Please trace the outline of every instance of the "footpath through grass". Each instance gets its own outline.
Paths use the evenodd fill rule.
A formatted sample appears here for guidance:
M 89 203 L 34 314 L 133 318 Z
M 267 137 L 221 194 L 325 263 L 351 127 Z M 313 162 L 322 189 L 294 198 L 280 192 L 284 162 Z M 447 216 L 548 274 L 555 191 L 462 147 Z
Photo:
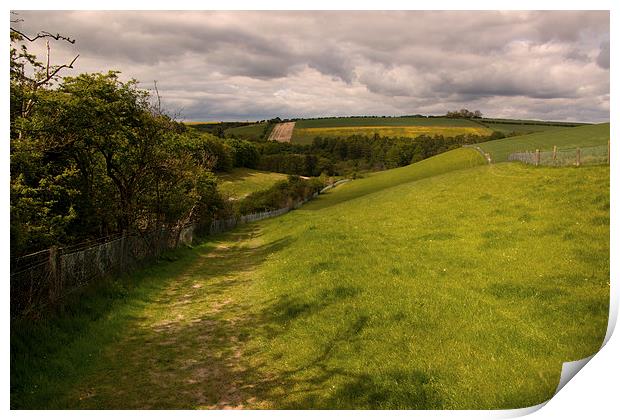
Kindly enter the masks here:
M 180 259 L 148 269 L 130 280 L 122 296 L 92 319 L 84 318 L 74 332 L 60 326 L 64 342 L 45 343 L 57 334 L 41 335 L 39 348 L 33 353 L 30 338 L 13 329 L 11 405 L 15 408 L 418 408 L 471 409 L 525 407 L 550 398 L 558 383 L 562 362 L 589 356 L 599 348 L 606 331 L 609 295 L 609 167 L 537 168 L 511 163 L 477 166 L 442 174 L 440 158 L 344 184 L 293 213 L 248 225 L 177 255 Z M 472 150 L 456 150 L 443 159 L 472 156 Z

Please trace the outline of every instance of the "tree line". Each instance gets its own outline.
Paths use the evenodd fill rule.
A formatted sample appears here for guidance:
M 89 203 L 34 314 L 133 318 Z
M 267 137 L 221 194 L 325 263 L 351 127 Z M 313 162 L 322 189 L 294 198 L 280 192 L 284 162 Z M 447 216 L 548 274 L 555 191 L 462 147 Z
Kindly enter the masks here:
M 359 172 L 394 168 L 411 164 L 435 155 L 461 146 L 504 137 L 501 132 L 495 132 L 490 136 L 482 136 L 465 134 L 452 137 L 421 135 L 415 138 L 372 136 L 354 135 L 346 137 L 316 137 L 310 145 L 301 145 L 289 143 L 269 142 L 254 143 L 259 151 L 259 158 L 256 168 L 262 170 L 309 176 L 330 175 L 355 177 Z
M 344 138 L 316 138 L 311 145 L 246 140 L 189 128 L 162 111 L 159 98 L 140 88 L 136 80 L 122 81 L 119 72 L 91 73 L 61 77 L 62 70 L 73 67 L 77 57 L 67 64 L 51 65 L 48 58 L 45 63 L 29 52 L 28 43 L 40 39 L 74 42 L 67 37 L 46 32 L 31 37 L 11 28 L 10 71 L 10 203 L 11 254 L 15 256 L 49 247 L 99 238 L 129 230 L 143 232 L 155 229 L 175 229 L 189 222 L 199 221 L 203 226 L 216 217 L 282 207 L 316 192 L 323 184 L 319 181 L 302 179 L 297 176 L 356 176 L 360 171 L 379 170 L 406 165 L 463 145 L 485 140 L 478 136 L 420 136 L 415 139 L 408 138 L 368 137 L 356 135 Z M 217 187 L 217 173 L 229 171 L 237 166 L 296 175 L 266 191 L 254 194 L 241 201 L 231 202 L 222 198 Z M 275 118 L 264 122 L 269 126 L 285 120 Z
M 482 118 L 483 114 L 478 110 L 472 111 L 474 112 L 467 110 L 469 109 L 460 109 L 462 110 L 450 111 L 446 113 L 445 117 L 450 118 L 477 119 Z
M 67 37 L 44 32 L 31 37 L 12 28 L 10 34 L 10 231 L 12 256 L 40 250 L 53 245 L 63 245 L 106 236 L 128 230 L 146 232 L 155 229 L 173 229 L 195 220 L 205 224 L 219 214 L 229 214 L 236 210 L 218 194 L 216 173 L 238 167 L 257 167 L 260 151 L 250 141 L 232 138 L 223 139 L 212 135 L 191 130 L 162 111 L 159 99 L 139 88 L 137 80 L 122 81 L 119 72 L 81 74 L 73 77 L 61 77 L 61 70 L 74 66 L 77 56 L 71 63 L 55 66 L 41 61 L 28 50 L 29 43 L 41 39 L 74 42 Z

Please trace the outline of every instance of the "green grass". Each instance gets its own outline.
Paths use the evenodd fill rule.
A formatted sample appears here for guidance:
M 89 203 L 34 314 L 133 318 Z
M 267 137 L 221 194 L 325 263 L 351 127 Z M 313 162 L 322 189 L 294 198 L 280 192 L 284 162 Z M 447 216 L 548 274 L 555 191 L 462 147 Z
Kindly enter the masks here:
M 415 164 L 386 171 L 372 172 L 365 178 L 341 185 L 336 189 L 317 200 L 307 204 L 304 208 L 324 207 L 377 192 L 387 188 L 456 170 L 469 168 L 485 164 L 484 158 L 472 149 L 460 148 L 424 160 Z
M 262 139 L 264 132 L 267 123 L 260 123 L 238 127 L 226 129 L 225 132 L 226 135 L 234 135 L 241 138 L 252 140 L 258 140 Z
M 458 149 L 415 164 L 344 184 L 287 215 L 250 224 L 174 255 L 178 260 L 153 267 L 124 280 L 119 297 L 112 294 L 107 305 L 93 303 L 96 315 L 41 328 L 38 336 L 22 328 L 12 328 L 11 399 L 12 408 L 368 408 L 515 408 L 537 404 L 551 397 L 558 383 L 562 362 L 589 356 L 599 348 L 606 330 L 609 294 L 609 167 L 545 168 L 509 163 L 483 165 L 473 150 Z
M 236 199 L 240 199 L 254 192 L 268 189 L 278 181 L 287 179 L 287 175 L 273 172 L 268 172 L 245 168 L 234 168 L 231 172 L 218 174 L 218 188 L 226 196 Z
M 497 131 L 508 134 L 509 133 L 527 134 L 545 131 L 562 129 L 563 127 L 556 126 L 552 125 L 517 124 L 509 123 L 485 123 L 484 125 L 493 131 Z
M 292 143 L 305 144 L 310 144 L 315 137 L 347 137 L 353 135 L 373 136 L 377 134 L 389 137 L 409 137 L 414 138 L 422 134 L 431 135 L 455 136 L 461 134 L 489 135 L 490 130 L 474 122 L 462 119 L 436 118 L 399 117 L 389 118 L 361 118 L 331 118 L 297 121 L 295 127 L 292 138 Z
M 523 125 L 524 124 L 543 125 L 558 126 L 573 127 L 583 125 L 588 125 L 589 123 L 576 122 L 558 121 L 532 120 L 499 118 L 483 118 L 479 120 L 476 120 L 485 123 L 519 124 Z
M 562 128 L 555 130 L 496 140 L 477 144 L 481 148 L 486 152 L 490 153 L 494 162 L 506 161 L 509 155 L 514 152 L 523 151 L 534 151 L 535 149 L 546 150 L 552 150 L 554 145 L 561 149 L 566 149 L 578 147 L 585 147 L 606 145 L 610 137 L 610 127 L 608 122 L 603 124 L 587 125 L 571 128 Z

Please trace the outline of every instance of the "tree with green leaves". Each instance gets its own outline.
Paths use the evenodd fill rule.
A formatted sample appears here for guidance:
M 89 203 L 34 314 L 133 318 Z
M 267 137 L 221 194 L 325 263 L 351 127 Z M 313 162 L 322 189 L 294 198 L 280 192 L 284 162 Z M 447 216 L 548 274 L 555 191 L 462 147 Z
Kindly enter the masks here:
M 225 166 L 232 165 L 232 146 L 219 143 L 210 135 L 189 133 L 184 126 L 163 113 L 160 106 L 154 105 L 148 92 L 139 88 L 136 80 L 122 81 L 119 73 L 114 71 L 59 78 L 58 73 L 63 67 L 41 66 L 25 47 L 20 49 L 17 44 L 25 38 L 23 34 L 12 31 L 11 36 L 11 172 L 11 246 L 13 255 L 36 250 L 55 244 L 66 244 L 79 240 L 99 237 L 126 230 L 146 231 L 167 228 L 173 231 L 189 221 L 210 219 L 222 205 L 213 171 L 218 164 Z

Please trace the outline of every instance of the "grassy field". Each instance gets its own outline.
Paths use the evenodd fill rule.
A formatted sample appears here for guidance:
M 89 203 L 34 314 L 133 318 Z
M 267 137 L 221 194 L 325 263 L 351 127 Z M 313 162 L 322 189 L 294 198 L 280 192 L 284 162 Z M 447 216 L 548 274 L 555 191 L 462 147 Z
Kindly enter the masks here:
M 218 174 L 218 187 L 223 194 L 229 197 L 236 199 L 243 198 L 251 193 L 258 191 L 267 189 L 278 181 L 287 179 L 287 175 L 273 172 L 268 172 L 245 168 L 234 168 L 231 172 Z
M 241 138 L 252 140 L 258 140 L 262 139 L 264 132 L 267 123 L 259 123 L 257 124 L 247 125 L 245 126 L 226 129 L 225 132 L 226 135 L 234 135 Z
M 307 128 L 301 129 L 295 129 L 293 136 L 293 142 L 301 144 L 310 144 L 315 137 L 347 137 L 353 135 L 362 135 L 371 137 L 376 134 L 389 137 L 409 137 L 414 138 L 421 135 L 442 135 L 448 137 L 464 134 L 471 134 L 483 136 L 491 134 L 492 131 L 482 126 L 474 127 L 432 126 L 356 126 L 352 127 Z
M 486 165 L 475 151 L 461 148 L 412 165 L 344 184 L 285 216 L 249 224 L 190 249 L 173 254 L 170 260 L 118 281 L 104 301 L 99 294 L 79 301 L 91 309 L 75 321 L 68 315 L 54 326 L 43 323 L 36 334 L 12 327 L 11 407 L 90 408 L 516 408 L 536 404 L 550 398 L 558 383 L 562 362 L 582 358 L 596 352 L 605 334 L 609 295 L 609 167 L 545 168 L 509 163 Z
M 569 128 L 581 125 L 587 125 L 583 123 L 569 122 L 539 121 L 535 120 L 496 119 L 490 118 L 481 118 L 483 119 L 474 120 L 482 125 L 487 127 L 492 130 L 502 132 L 508 134 L 508 133 L 529 134 L 543 131 L 556 130 L 563 128 Z
M 583 125 L 588 125 L 588 123 L 575 122 L 559 121 L 532 120 L 522 119 L 495 118 L 483 118 L 478 120 L 484 123 L 519 124 L 548 125 L 552 126 L 569 127 L 573 127 Z
M 490 153 L 494 162 L 506 161 L 510 154 L 517 151 L 552 150 L 554 145 L 558 146 L 558 149 L 567 149 L 577 147 L 585 147 L 606 145 L 610 137 L 610 126 L 608 122 L 603 124 L 587 125 L 571 128 L 562 128 L 555 130 L 508 138 L 481 143 L 477 145 L 486 152 Z
M 422 134 L 452 136 L 460 134 L 471 134 L 486 135 L 491 134 L 490 130 L 472 121 L 461 119 L 400 117 L 388 118 L 330 118 L 310 120 L 301 120 L 296 123 L 291 142 L 302 144 L 309 144 L 317 136 L 327 137 L 348 136 L 356 134 L 372 136 L 376 133 L 382 136 L 416 137 Z
M 484 126 L 488 127 L 491 131 L 498 131 L 506 134 L 511 133 L 525 134 L 529 134 L 544 131 L 556 130 L 566 128 L 562 127 L 550 125 L 519 124 L 511 123 L 484 123 Z

